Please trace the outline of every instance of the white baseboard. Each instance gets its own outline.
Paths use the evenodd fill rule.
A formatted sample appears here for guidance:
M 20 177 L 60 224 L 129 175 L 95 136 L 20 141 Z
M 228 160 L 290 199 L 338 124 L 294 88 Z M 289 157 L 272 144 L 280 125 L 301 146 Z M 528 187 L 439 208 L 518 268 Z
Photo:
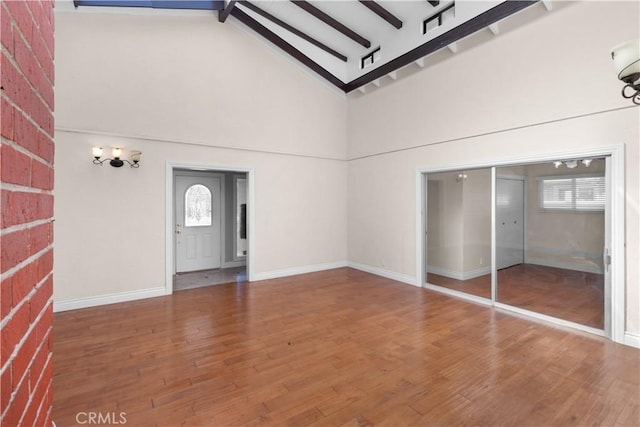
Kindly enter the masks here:
M 348 262 L 348 267 L 352 268 L 376 275 L 394 280 L 415 286 L 420 286 L 414 276 L 407 275 L 380 268 L 374 267 L 368 265 L 352 262 Z
M 251 281 L 258 281 L 278 278 L 321 271 L 339 268 L 347 267 L 347 261 L 339 261 L 337 262 L 320 264 L 303 266 L 257 273 L 255 273 L 251 279 Z
M 131 301 L 148 298 L 167 295 L 164 287 L 160 287 L 156 288 L 110 294 L 75 299 L 63 301 L 54 301 L 53 308 L 53 312 L 59 312 L 78 309 Z
M 634 334 L 629 332 L 625 332 L 624 343 L 626 345 L 638 348 L 640 348 L 640 335 Z
M 454 271 L 437 267 L 431 266 L 427 266 L 427 272 L 450 278 L 458 280 L 467 280 L 486 275 L 491 273 L 491 267 L 487 266 L 472 270 L 461 272 Z
M 223 261 L 221 267 L 221 268 L 225 269 L 226 268 L 232 268 L 246 266 L 246 261 L 244 260 L 240 260 L 242 261 Z
M 557 261 L 550 259 L 546 259 L 532 257 L 528 257 L 525 262 L 527 264 L 531 264 L 549 267 L 564 269 L 583 272 L 598 274 L 603 274 L 602 270 L 599 266 L 595 265 L 591 265 L 580 263 L 576 263 Z

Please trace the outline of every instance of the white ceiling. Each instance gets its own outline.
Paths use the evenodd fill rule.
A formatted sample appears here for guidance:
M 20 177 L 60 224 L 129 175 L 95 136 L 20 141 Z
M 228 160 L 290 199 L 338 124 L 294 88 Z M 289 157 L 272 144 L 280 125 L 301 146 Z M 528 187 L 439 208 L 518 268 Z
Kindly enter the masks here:
M 350 82 L 397 57 L 439 36 L 474 17 L 496 6 L 501 1 L 456 1 L 453 10 L 445 15 L 443 25 L 422 35 L 422 22 L 455 2 L 451 1 L 441 2 L 436 8 L 426 1 L 396 1 L 380 0 L 376 2 L 402 21 L 402 28 L 397 29 L 357 1 L 311 1 L 314 6 L 334 18 L 371 42 L 371 48 L 364 47 L 311 15 L 289 1 L 253 1 L 252 3 L 344 55 L 349 59 L 346 63 L 247 8 L 240 2 L 236 6 L 309 57 L 343 82 Z M 361 67 L 361 58 L 380 46 L 380 59 L 373 64 L 364 68 Z
M 368 6 L 357 0 L 328 0 L 288 1 L 284 0 L 214 1 L 195 0 L 183 3 L 195 3 L 211 9 L 205 10 L 182 10 L 173 8 L 164 12 L 175 14 L 210 14 L 218 12 L 218 21 L 244 25 L 298 60 L 322 77 L 347 93 L 357 89 L 363 92 L 372 85 L 379 86 L 384 76 L 396 80 L 398 71 L 412 64 L 422 67 L 429 58 L 439 51 L 445 50 L 453 54 L 458 51 L 460 43 L 482 31 L 498 35 L 505 20 L 520 26 L 533 16 L 523 12 L 534 9 L 550 11 L 553 7 L 552 1 L 540 1 L 543 6 L 532 7 L 537 1 L 461 0 L 429 1 L 425 0 L 367 0 Z M 56 0 L 56 10 L 101 13 L 162 13 L 163 1 L 135 0 L 92 0 L 75 2 L 68 0 Z M 154 3 L 154 9 L 142 7 L 123 7 L 85 6 L 91 2 L 139 5 L 145 3 Z M 330 23 L 331 18 L 360 37 L 350 36 Z M 363 65 L 363 58 L 373 54 L 375 61 Z M 326 16 L 315 16 L 307 8 L 316 9 Z M 522 14 L 529 16 L 526 20 L 513 18 Z M 425 22 L 429 22 L 428 29 L 425 33 Z M 383 11 L 377 13 L 372 10 L 376 8 Z

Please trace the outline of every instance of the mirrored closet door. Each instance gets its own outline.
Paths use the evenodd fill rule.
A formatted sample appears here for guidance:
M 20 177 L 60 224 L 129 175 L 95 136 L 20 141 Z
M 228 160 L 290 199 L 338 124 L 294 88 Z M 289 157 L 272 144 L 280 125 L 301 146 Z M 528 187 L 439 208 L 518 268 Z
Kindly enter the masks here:
M 450 293 L 481 298 L 492 304 L 564 320 L 608 333 L 609 288 L 607 274 L 608 221 L 607 158 L 592 158 L 562 159 L 538 163 L 467 170 L 458 170 L 425 174 L 425 259 L 426 285 Z

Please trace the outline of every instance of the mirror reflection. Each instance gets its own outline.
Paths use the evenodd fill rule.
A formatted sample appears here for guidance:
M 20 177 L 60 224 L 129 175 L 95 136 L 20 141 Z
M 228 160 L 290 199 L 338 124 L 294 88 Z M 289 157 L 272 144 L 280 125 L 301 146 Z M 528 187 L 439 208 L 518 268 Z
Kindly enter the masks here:
M 426 199 L 427 219 L 427 282 L 432 284 L 486 298 L 491 298 L 491 168 L 437 173 L 428 173 L 427 178 L 427 195 Z
M 605 210 L 606 204 L 605 159 L 575 159 L 511 167 L 497 168 L 496 196 L 496 235 L 497 301 L 506 304 L 600 329 L 604 328 L 604 297 L 605 279 L 603 261 L 603 249 L 605 245 Z

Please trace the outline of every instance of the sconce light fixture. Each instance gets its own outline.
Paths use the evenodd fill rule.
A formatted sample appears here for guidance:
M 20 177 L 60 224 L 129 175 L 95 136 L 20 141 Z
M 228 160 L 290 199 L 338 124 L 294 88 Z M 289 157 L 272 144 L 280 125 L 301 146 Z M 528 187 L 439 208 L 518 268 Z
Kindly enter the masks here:
M 125 159 L 121 159 L 122 153 L 123 152 L 122 148 L 116 147 L 112 148 L 112 158 L 107 158 L 100 160 L 102 156 L 103 152 L 103 147 L 93 147 L 92 152 L 94 159 L 93 164 L 97 165 L 101 165 L 108 160 L 110 165 L 118 168 L 123 166 L 125 162 L 129 164 L 131 168 L 138 168 L 139 166 L 140 157 L 142 153 L 139 151 L 131 151 L 131 156 L 130 154 L 131 161 Z
M 462 172 L 463 173 L 459 173 L 456 177 L 456 181 L 459 182 L 465 179 L 467 179 L 468 175 L 466 173 Z
M 640 105 L 640 40 L 630 40 L 613 48 L 611 53 L 615 69 L 618 73 L 618 79 L 625 83 L 625 85 L 622 90 L 622 95 L 624 98 L 631 99 L 635 104 Z

